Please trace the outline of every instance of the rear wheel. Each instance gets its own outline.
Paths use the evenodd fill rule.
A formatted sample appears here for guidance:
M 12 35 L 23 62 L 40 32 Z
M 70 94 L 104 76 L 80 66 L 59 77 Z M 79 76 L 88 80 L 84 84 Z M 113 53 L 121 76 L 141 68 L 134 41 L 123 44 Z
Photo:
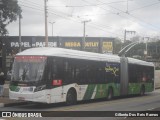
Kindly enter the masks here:
M 107 98 L 107 100 L 111 100 L 113 97 L 113 92 L 112 88 L 109 88 Z
M 66 97 L 66 104 L 68 105 L 72 105 L 76 104 L 77 100 L 77 96 L 75 90 L 69 90 Z

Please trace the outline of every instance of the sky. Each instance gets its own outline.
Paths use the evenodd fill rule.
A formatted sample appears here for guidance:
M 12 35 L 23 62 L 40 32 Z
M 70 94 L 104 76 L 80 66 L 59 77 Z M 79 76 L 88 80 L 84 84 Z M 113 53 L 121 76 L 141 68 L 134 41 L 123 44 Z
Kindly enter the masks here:
M 136 34 L 127 33 L 127 37 L 128 39 L 135 36 L 148 37 L 155 37 L 160 36 L 160 17 L 159 13 L 160 9 L 160 0 L 48 0 L 47 5 L 47 10 L 48 12 L 47 16 L 48 22 L 47 20 L 48 26 L 48 36 L 52 36 L 52 24 L 49 22 L 55 22 L 53 25 L 53 36 L 83 36 L 84 25 L 84 21 L 88 21 L 85 26 L 86 36 L 93 37 L 116 37 L 124 40 L 124 30 L 131 31 L 136 31 Z M 23 17 L 21 21 L 21 36 L 45 36 L 44 8 L 44 0 L 18 0 L 18 4 L 22 7 L 22 15 Z M 19 36 L 19 25 L 18 20 L 10 24 L 7 28 L 10 36 Z

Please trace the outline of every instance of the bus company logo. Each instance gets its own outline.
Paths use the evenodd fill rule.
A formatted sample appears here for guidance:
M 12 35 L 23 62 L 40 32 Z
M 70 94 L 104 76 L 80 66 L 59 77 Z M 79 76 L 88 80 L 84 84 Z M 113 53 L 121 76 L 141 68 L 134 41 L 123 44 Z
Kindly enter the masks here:
M 114 65 L 112 65 L 106 64 L 105 71 L 107 72 L 111 72 L 114 76 L 118 76 L 117 72 L 119 72 L 119 70 L 118 66 Z
M 2 112 L 2 117 L 11 117 L 11 112 Z

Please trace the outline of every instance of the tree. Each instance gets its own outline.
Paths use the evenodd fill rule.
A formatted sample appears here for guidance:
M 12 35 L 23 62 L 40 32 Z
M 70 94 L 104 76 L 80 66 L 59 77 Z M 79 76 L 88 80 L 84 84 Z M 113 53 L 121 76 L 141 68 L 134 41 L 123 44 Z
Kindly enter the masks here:
M 122 45 L 122 43 L 120 39 L 119 38 L 115 38 L 114 43 L 114 48 L 113 46 L 114 50 L 114 54 L 118 54 L 121 49 Z
M 17 0 L 0 0 L 0 36 L 5 36 L 9 33 L 8 32 L 6 28 L 7 25 L 12 22 L 17 20 L 17 18 L 20 14 L 20 17 L 22 17 L 21 14 L 22 11 L 19 5 L 18 4 Z

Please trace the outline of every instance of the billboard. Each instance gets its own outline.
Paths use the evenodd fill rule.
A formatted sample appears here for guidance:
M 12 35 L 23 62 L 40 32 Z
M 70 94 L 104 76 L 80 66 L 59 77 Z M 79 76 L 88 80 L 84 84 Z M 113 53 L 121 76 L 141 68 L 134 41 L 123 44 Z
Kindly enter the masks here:
M 113 42 L 109 41 L 103 41 L 102 44 L 102 53 L 113 53 Z
M 114 38 L 100 37 L 86 37 L 85 41 L 83 41 L 83 37 L 60 37 L 56 36 L 58 37 L 48 37 L 48 47 L 58 47 L 70 49 L 80 50 L 92 52 L 101 53 L 113 53 L 113 44 Z M 22 36 L 21 39 L 21 46 L 22 50 L 29 49 L 27 48 L 40 47 L 45 47 L 45 37 L 43 36 Z M 7 53 L 11 53 L 12 52 L 17 53 L 19 49 L 20 45 L 19 41 L 19 37 L 17 36 L 8 36 L 4 38 L 5 40 L 3 40 L 5 43 L 5 47 L 7 51 Z M 0 40 L 3 39 L 1 36 L 0 39 Z

